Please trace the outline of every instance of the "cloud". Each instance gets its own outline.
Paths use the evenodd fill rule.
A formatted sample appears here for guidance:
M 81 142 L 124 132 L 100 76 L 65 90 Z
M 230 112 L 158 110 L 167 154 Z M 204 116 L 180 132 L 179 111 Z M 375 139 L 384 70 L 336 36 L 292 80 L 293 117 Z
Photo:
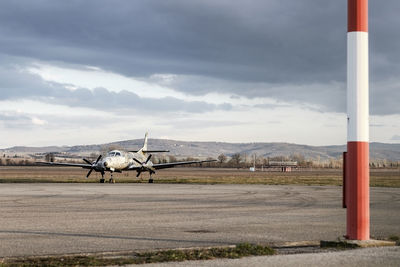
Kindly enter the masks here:
M 40 119 L 36 117 L 32 117 L 32 118 L 31 120 L 34 125 L 40 125 L 38 126 L 46 125 L 47 123 L 47 121 Z
M 399 103 L 400 99 L 400 80 L 397 78 L 389 78 L 391 79 L 381 81 L 371 84 L 370 89 L 370 110 L 371 114 L 384 115 L 396 114 L 400 114 L 400 107 Z
M 0 87 L 2 94 L 0 94 L 0 100 L 9 100 L 28 99 L 37 100 L 48 103 L 70 106 L 71 107 L 87 107 L 100 110 L 105 110 L 118 113 L 135 111 L 140 113 L 155 112 L 179 112 L 202 113 L 218 109 L 224 110 L 228 110 L 233 107 L 227 103 L 219 104 L 212 104 L 202 101 L 187 101 L 171 97 L 152 98 L 146 97 L 139 97 L 137 94 L 124 90 L 117 92 L 111 91 L 105 88 L 95 88 L 92 90 L 85 88 L 74 88 L 74 90 L 68 89 L 72 85 L 45 81 L 37 75 L 24 71 L 18 66 L 9 65 L 4 66 L 0 66 Z M 36 125 L 39 122 L 35 121 Z
M 222 120 L 218 118 L 200 119 L 192 119 L 194 118 L 186 119 L 179 118 L 177 119 L 171 119 L 170 121 L 166 121 L 159 124 L 162 125 L 170 125 L 172 120 L 173 125 L 180 128 L 187 128 L 194 129 L 199 128 L 199 124 L 201 127 L 203 129 L 211 128 L 215 129 L 221 127 L 221 128 L 228 127 L 232 127 L 236 126 L 245 125 L 249 123 L 238 121 L 234 121 Z
M 204 94 L 210 92 L 229 92 L 250 98 L 255 96 L 272 97 L 282 101 L 304 102 L 320 106 L 323 111 L 345 112 L 346 46 L 346 1 L 322 1 L 318 0 L 288 1 L 274 0 L 270 1 L 252 0 L 247 2 L 222 0 L 181 1 L 177 0 L 161 1 L 130 1 L 118 0 L 111 2 L 102 0 L 74 1 L 57 1 L 43 0 L 39 2 L 25 1 L 5 1 L 0 4 L 0 50 L 5 54 L 56 63 L 66 63 L 99 68 L 132 77 L 157 80 L 161 84 L 173 84 L 172 88 L 188 94 Z M 398 114 L 399 110 L 392 105 L 383 105 L 398 88 L 387 84 L 387 93 L 381 95 L 379 83 L 391 78 L 396 79 L 400 70 L 398 48 L 400 44 L 400 36 L 392 34 L 397 31 L 400 20 L 397 15 L 400 3 L 394 0 L 387 0 L 384 5 L 377 2 L 370 2 L 371 73 L 371 93 L 373 97 L 371 112 L 375 114 Z
M 145 0 L 107 0 L 65 1 L 39 0 L 0 1 L 0 133 L 7 144 L 21 142 L 26 134 L 18 128 L 29 127 L 38 131 L 31 135 L 45 143 L 52 139 L 49 135 L 57 135 L 58 141 L 73 143 L 85 134 L 90 142 L 101 142 L 108 138 L 120 138 L 143 132 L 143 128 L 156 129 L 158 136 L 166 135 L 183 138 L 216 139 L 221 136 L 232 141 L 256 140 L 301 142 L 310 143 L 326 142 L 341 143 L 345 135 L 346 89 L 346 1 L 310 0 L 295 1 L 283 0 L 216 1 L 210 0 Z M 399 13 L 400 1 L 388 0 L 384 4 L 370 0 L 370 113 L 379 127 L 372 127 L 371 140 L 385 140 L 397 134 L 400 92 L 400 52 L 400 35 L 396 34 L 400 23 Z M 310 135 L 325 136 L 323 140 Z
M 155 73 L 169 73 L 191 75 L 201 75 L 231 80 L 272 82 L 291 81 L 313 81 L 326 78 L 335 80 L 339 77 L 344 77 L 344 71 L 337 68 L 345 58 L 345 35 L 335 38 L 345 27 L 345 12 L 340 12 L 341 8 L 346 8 L 344 4 L 308 0 L 300 2 L 262 1 L 240 2 L 203 0 L 187 3 L 180 1 L 118 1 L 111 3 L 107 1 L 59 2 L 43 1 L 39 4 L 26 1 L 15 3 L 2 3 L 2 11 L 0 33 L 7 37 L 1 50 L 14 55 L 32 56 L 47 61 L 51 60 L 96 66 L 133 76 L 149 76 Z M 309 6 L 313 6 L 316 12 L 310 17 Z M 305 35 L 294 27 L 308 31 Z M 320 63 L 325 64 L 324 68 L 317 68 Z M 310 43 L 318 43 L 322 45 L 310 46 Z
M 391 140 L 396 141 L 400 141 L 400 135 L 393 135 L 391 139 Z
M 32 128 L 36 126 L 42 126 L 46 124 L 47 124 L 47 122 L 35 116 L 21 112 L 9 111 L 0 111 L 0 123 L 8 128 L 16 128 L 27 129 Z
M 227 110 L 232 108 L 230 104 L 225 104 L 217 105 L 199 101 L 186 101 L 170 97 L 166 97 L 158 99 L 148 98 L 142 98 L 135 94 L 127 91 L 115 92 L 111 92 L 104 88 L 96 88 L 92 90 L 81 88 L 74 90 L 53 90 L 49 96 L 40 96 L 40 100 L 47 102 L 51 102 L 70 106 L 85 107 L 96 109 L 119 112 L 128 112 L 132 110 L 136 112 L 141 112 L 145 113 L 150 112 L 177 112 L 202 113 L 217 109 Z

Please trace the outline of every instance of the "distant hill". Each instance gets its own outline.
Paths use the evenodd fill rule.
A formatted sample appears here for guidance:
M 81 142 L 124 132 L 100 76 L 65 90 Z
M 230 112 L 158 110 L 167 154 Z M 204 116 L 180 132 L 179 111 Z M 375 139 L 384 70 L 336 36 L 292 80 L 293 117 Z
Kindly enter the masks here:
M 346 145 L 328 146 L 313 146 L 284 143 L 236 143 L 214 142 L 192 142 L 158 139 L 149 139 L 148 147 L 154 150 L 161 149 L 170 150 L 170 154 L 179 157 L 216 157 L 222 153 L 229 156 L 235 153 L 244 153 L 248 155 L 256 154 L 264 157 L 287 156 L 295 154 L 302 155 L 307 159 L 316 159 L 325 160 L 339 157 L 346 148 Z M 97 153 L 108 148 L 119 148 L 127 150 L 134 150 L 139 149 L 142 145 L 144 139 L 135 139 L 104 144 L 69 146 L 28 147 L 18 146 L 5 149 L 0 149 L 1 153 L 27 154 L 57 152 L 62 152 L 74 155 L 87 155 L 91 153 Z M 400 161 L 400 144 L 370 143 L 370 150 L 371 159 L 378 160 Z

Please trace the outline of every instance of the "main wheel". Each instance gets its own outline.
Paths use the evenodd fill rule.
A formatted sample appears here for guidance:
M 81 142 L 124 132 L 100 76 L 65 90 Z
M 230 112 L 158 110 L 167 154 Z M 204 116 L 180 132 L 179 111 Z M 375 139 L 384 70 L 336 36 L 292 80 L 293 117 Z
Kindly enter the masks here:
M 154 183 L 152 182 L 154 181 L 151 177 L 148 182 L 150 183 Z
M 102 177 L 100 180 L 100 183 L 104 183 L 105 181 L 104 177 L 103 179 Z

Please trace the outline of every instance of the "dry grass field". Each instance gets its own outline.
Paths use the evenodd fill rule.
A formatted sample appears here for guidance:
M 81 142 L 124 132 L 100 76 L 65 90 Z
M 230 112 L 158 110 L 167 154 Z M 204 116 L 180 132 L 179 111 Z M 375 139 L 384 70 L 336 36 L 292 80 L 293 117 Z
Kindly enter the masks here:
M 339 169 L 328 169 L 300 170 L 284 173 L 275 171 L 265 172 L 251 172 L 247 170 L 208 168 L 185 168 L 179 167 L 165 170 L 159 170 L 153 177 L 156 183 L 184 183 L 217 184 L 257 184 L 284 185 L 288 184 L 295 185 L 342 185 L 342 171 Z M 100 174 L 93 172 L 89 179 L 85 178 L 87 171 L 81 168 L 34 166 L 0 166 L 0 183 L 29 182 L 98 182 L 100 178 Z M 400 187 L 400 169 L 372 169 L 370 182 L 371 186 L 392 187 Z M 123 173 L 115 173 L 114 177 L 118 183 L 135 182 L 141 182 L 146 183 L 149 177 L 147 173 L 141 175 L 141 179 L 136 177 L 136 172 L 125 172 Z M 106 178 L 110 177 L 108 172 Z

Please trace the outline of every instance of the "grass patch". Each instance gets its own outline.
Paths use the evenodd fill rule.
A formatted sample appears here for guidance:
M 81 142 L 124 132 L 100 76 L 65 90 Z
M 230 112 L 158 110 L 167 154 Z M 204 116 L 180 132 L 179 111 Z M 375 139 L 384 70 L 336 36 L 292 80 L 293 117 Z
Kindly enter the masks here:
M 58 183 L 74 183 L 78 181 L 71 180 L 64 180 L 62 179 L 58 181 L 53 180 L 55 179 L 46 178 L 48 179 L 39 178 L 33 179 L 35 178 L 1 178 L 0 181 L 0 183 L 53 183 L 57 182 Z M 83 181 L 79 181 L 81 184 L 82 183 L 85 183 L 84 179 Z
M 395 241 L 397 246 L 400 246 L 400 240 L 399 236 L 393 235 L 389 237 L 390 242 L 391 241 Z
M 357 246 L 359 245 L 353 243 L 349 243 L 345 241 L 321 241 L 320 246 L 322 248 L 328 248 L 345 249 L 351 249 L 358 248 L 361 246 Z
M 262 256 L 275 254 L 275 251 L 270 247 L 245 243 L 241 243 L 233 247 L 203 248 L 196 249 L 168 250 L 134 253 L 123 255 L 103 256 L 65 256 L 43 257 L 35 257 L 8 259 L 0 260 L 0 267 L 21 266 L 94 266 L 117 265 L 135 264 L 156 263 L 176 261 L 197 260 L 208 260 L 220 258 L 239 258 L 249 256 Z
M 173 168 L 171 169 L 159 170 L 153 178 L 155 183 L 187 184 L 252 184 L 275 185 L 306 185 L 323 186 L 327 185 L 342 186 L 342 170 L 338 169 L 331 169 L 299 170 L 287 173 L 277 172 L 250 172 L 246 170 L 210 168 Z M 0 166 L 0 183 L 99 183 L 100 174 L 93 172 L 89 179 L 85 178 L 87 171 L 80 168 L 54 167 L 39 166 Z M 386 169 L 380 170 L 371 169 L 370 176 L 370 187 L 395 187 L 400 188 L 400 169 Z M 115 173 L 114 177 L 117 183 L 148 183 L 149 174 L 143 173 L 140 180 L 136 176 L 136 172 Z M 109 173 L 106 173 L 106 182 L 110 178 Z

